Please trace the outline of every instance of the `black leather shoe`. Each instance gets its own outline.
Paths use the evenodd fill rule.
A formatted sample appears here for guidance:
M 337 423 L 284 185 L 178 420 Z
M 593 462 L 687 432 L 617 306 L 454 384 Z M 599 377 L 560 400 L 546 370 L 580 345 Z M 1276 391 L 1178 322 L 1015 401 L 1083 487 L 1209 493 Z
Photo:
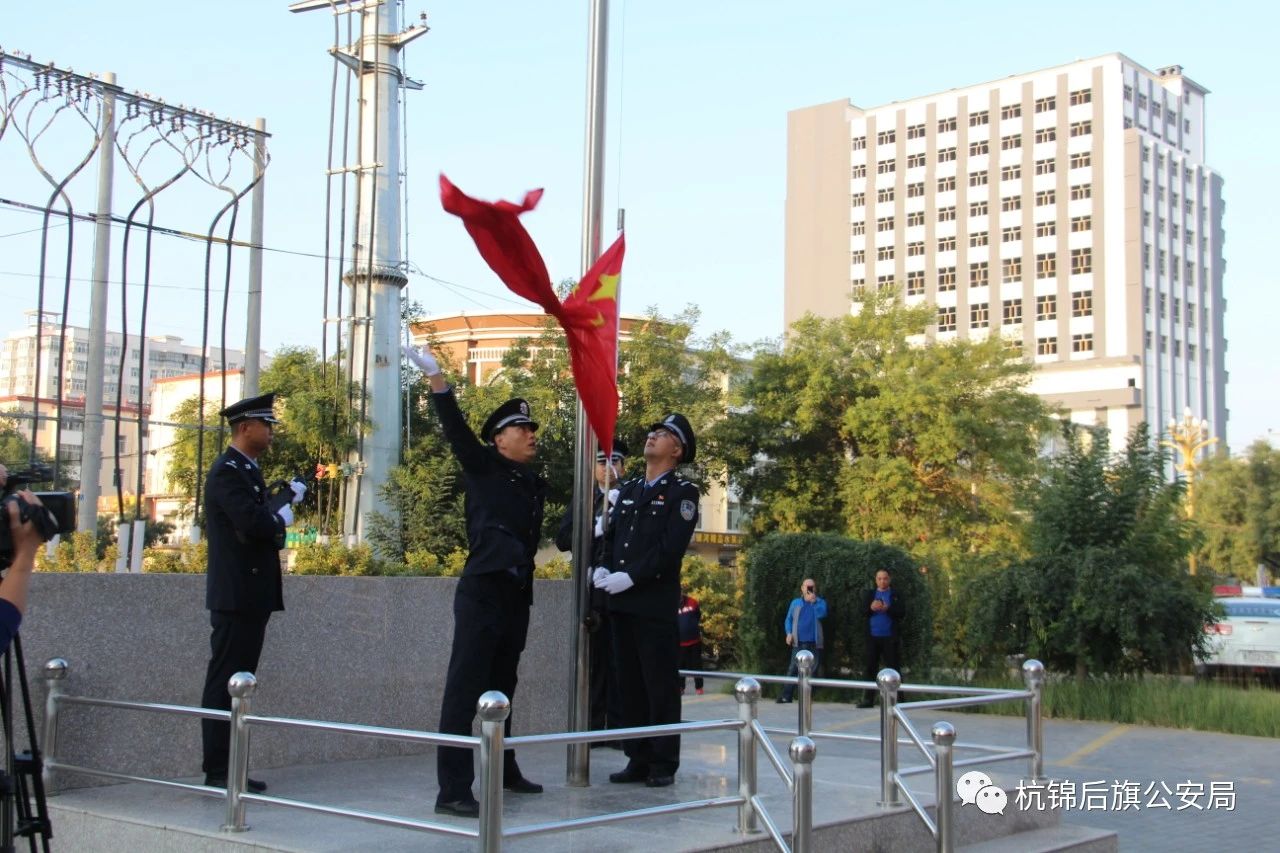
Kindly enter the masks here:
M 479 802 L 474 799 L 462 799 L 448 802 L 437 802 L 434 809 L 434 813 L 469 818 L 478 818 L 480 810 Z
M 227 788 L 227 780 L 225 775 L 208 774 L 205 779 L 204 784 L 210 787 L 223 788 Z M 249 792 L 256 793 L 262 793 L 267 790 L 267 786 L 264 782 L 251 778 L 247 778 L 246 783 L 246 787 Z
M 666 787 L 672 785 L 674 781 L 674 775 L 669 775 L 655 774 L 649 776 L 645 781 L 645 785 L 651 788 Z
M 523 794 L 538 794 L 542 793 L 544 789 L 542 785 L 533 782 L 521 776 L 513 779 L 509 778 L 504 780 L 504 789 L 511 792 Z
M 623 784 L 644 782 L 648 779 L 649 775 L 647 771 L 638 770 L 629 767 L 621 771 L 610 774 L 609 781 L 615 784 Z

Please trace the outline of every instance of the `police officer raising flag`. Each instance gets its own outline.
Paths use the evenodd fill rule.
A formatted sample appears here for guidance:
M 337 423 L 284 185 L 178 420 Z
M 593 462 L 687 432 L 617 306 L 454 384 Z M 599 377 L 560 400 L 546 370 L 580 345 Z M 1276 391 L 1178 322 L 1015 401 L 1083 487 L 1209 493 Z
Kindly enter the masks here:
M 697 445 L 692 427 L 684 416 L 674 412 L 650 428 L 644 448 L 645 475 L 622 484 L 606 530 L 602 565 L 593 571 L 594 586 L 608 593 L 616 673 L 620 686 L 624 727 L 678 724 L 681 706 L 678 690 L 679 645 L 676 614 L 681 600 L 680 574 L 683 557 L 696 527 L 699 493 L 695 485 L 675 475 L 677 465 L 694 461 Z M 626 768 L 609 776 L 612 783 L 644 782 L 649 787 L 671 786 L 679 764 L 680 736 L 666 736 L 624 741 L 628 762 Z
M 487 418 L 478 437 L 472 432 L 432 353 L 405 345 L 404 355 L 429 378 L 432 402 L 452 452 L 462 468 L 469 551 L 466 563 L 455 590 L 453 640 L 442 704 L 439 731 L 470 736 L 478 699 L 486 690 L 499 690 L 510 699 L 514 697 L 519 659 L 526 642 L 532 596 L 534 561 L 542 527 L 546 482 L 529 467 L 537 455 L 536 422 L 531 418 L 528 403 L 520 398 L 507 401 Z M 474 781 L 473 750 L 440 746 L 437 750 L 438 793 L 435 812 L 464 817 L 479 817 L 479 805 L 471 789 Z M 515 793 L 541 793 L 543 787 L 524 778 L 510 749 L 504 755 L 504 788 Z M 511 716 L 506 720 L 506 735 L 511 733 Z
M 202 707 L 229 710 L 232 704 L 227 688 L 230 677 L 240 671 L 256 672 L 270 614 L 284 609 L 279 551 L 284 545 L 285 528 L 293 522 L 292 506 L 302 500 L 307 489 L 300 481 L 292 481 L 290 501 L 273 510 L 258 459 L 271 444 L 277 420 L 273 414 L 274 393 L 242 400 L 219 413 L 231 424 L 231 445 L 216 459 L 208 472 L 204 494 L 208 549 L 206 601 L 212 627 L 211 651 L 202 698 Z M 202 720 L 204 784 L 225 788 L 228 766 L 230 730 L 227 721 Z M 250 778 L 246 786 L 253 792 L 264 792 L 266 784 Z

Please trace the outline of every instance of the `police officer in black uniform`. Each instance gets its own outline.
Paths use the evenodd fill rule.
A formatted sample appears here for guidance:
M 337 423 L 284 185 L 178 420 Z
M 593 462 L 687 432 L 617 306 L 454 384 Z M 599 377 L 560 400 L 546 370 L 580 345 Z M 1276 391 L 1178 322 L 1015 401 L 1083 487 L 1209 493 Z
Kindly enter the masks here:
M 678 688 L 679 643 L 676 614 L 681 600 L 680 572 L 683 558 L 696 526 L 699 495 L 697 486 L 675 475 L 678 464 L 692 462 L 696 451 L 695 435 L 686 417 L 675 412 L 650 428 L 644 450 L 646 474 L 623 484 L 606 530 L 603 564 L 593 572 L 594 585 L 609 594 L 616 672 L 621 689 L 624 727 L 679 723 L 681 706 Z M 672 785 L 679 764 L 680 736 L 663 736 L 623 742 L 629 761 L 625 769 L 609 776 L 612 783 L 645 782 L 650 788 Z
M 612 635 L 608 609 L 608 594 L 592 585 L 590 589 L 590 605 L 587 617 L 589 632 L 588 646 L 590 727 L 595 730 L 620 727 L 622 714 L 620 693 L 612 664 Z M 602 565 L 604 541 L 602 517 L 607 496 L 609 509 L 616 504 L 628 447 L 622 440 L 615 438 L 608 461 L 602 449 L 596 455 L 593 515 L 595 525 L 590 566 Z M 564 514 L 555 542 L 560 551 L 570 551 L 573 544 L 573 507 Z M 604 747 L 622 748 L 618 741 L 593 743 L 593 748 Z
M 306 491 L 304 484 L 293 481 L 291 502 L 274 511 L 268 503 L 268 490 L 257 459 L 271 444 L 276 419 L 273 414 L 274 393 L 242 400 L 219 413 L 228 420 L 232 434 L 231 445 L 215 460 L 205 479 L 204 510 L 208 548 L 206 598 L 212 628 L 211 651 L 202 698 L 204 708 L 229 710 L 232 702 L 226 687 L 231 676 L 240 671 L 256 672 L 270 613 L 283 610 L 280 549 L 284 547 L 285 528 L 293 522 L 292 504 L 300 502 Z M 230 727 L 226 721 L 202 720 L 203 764 L 206 785 L 225 788 L 228 769 Z M 263 792 L 267 785 L 249 778 L 248 789 Z
M 489 416 L 481 430 L 482 441 L 470 429 L 432 353 L 405 346 L 405 355 L 427 375 L 433 392 L 431 397 L 445 436 L 463 471 L 469 552 L 454 598 L 454 634 L 442 705 L 439 731 L 470 736 L 478 699 L 487 690 L 500 690 L 510 699 L 514 697 L 519 659 L 526 642 L 532 594 L 534 559 L 541 533 L 546 484 L 530 467 L 536 455 L 538 424 L 530 418 L 528 403 L 520 398 L 507 401 Z M 473 750 L 440 746 L 437 750 L 438 793 L 435 812 L 464 817 L 479 817 L 479 806 L 471 790 L 474 779 Z M 524 778 L 516 762 L 513 749 L 504 754 L 504 789 L 518 793 L 541 793 L 543 787 Z M 506 735 L 511 736 L 511 717 L 506 720 Z

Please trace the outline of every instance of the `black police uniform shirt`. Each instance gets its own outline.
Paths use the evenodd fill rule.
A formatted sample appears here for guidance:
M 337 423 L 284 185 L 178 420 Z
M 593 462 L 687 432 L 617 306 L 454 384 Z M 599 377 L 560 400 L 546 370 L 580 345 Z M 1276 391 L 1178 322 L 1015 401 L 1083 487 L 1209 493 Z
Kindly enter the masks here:
M 494 446 L 483 444 L 469 428 L 451 388 L 444 392 L 430 394 L 444 433 L 463 471 L 465 491 L 465 508 L 469 550 L 463 576 L 509 571 L 527 582 L 532 578 L 535 556 L 541 535 L 546 489 L 545 481 L 527 466 L 503 457 Z
M 697 524 L 699 492 L 695 485 L 670 472 L 659 478 L 652 488 L 646 489 L 644 477 L 640 477 L 622 484 L 605 533 L 604 565 L 612 571 L 628 573 L 635 585 L 627 591 L 609 596 L 610 611 L 674 622 L 681 599 L 680 574 L 682 561 Z
M 259 467 L 234 447 L 229 447 L 214 462 L 208 473 L 204 492 L 208 550 L 208 567 L 206 585 L 206 607 L 211 610 L 265 614 L 284 609 L 279 551 L 283 544 L 285 522 L 269 507 L 266 483 Z

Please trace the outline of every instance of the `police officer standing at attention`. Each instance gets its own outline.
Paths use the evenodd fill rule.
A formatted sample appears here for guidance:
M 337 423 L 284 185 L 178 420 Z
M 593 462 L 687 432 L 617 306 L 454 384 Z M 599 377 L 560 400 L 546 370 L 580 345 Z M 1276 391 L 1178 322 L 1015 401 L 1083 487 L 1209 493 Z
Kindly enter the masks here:
M 608 609 L 608 594 L 592 586 L 590 590 L 590 605 L 587 621 L 589 632 L 588 650 L 590 729 L 621 728 L 621 701 L 617 679 L 612 663 L 612 635 Z M 590 566 L 600 566 L 603 559 L 604 537 L 604 514 L 616 504 L 627 451 L 626 443 L 615 437 L 608 461 L 602 449 L 596 455 L 593 517 L 595 522 Z M 556 539 L 557 548 L 561 551 L 570 551 L 573 544 L 573 507 L 564 514 Z M 592 747 L 622 748 L 618 741 L 595 742 Z
M 280 551 L 284 546 L 285 528 L 293 522 L 292 505 L 302 500 L 307 488 L 294 480 L 291 502 L 274 511 L 268 502 L 267 486 L 257 460 L 272 442 L 274 425 L 280 422 L 273 415 L 274 393 L 242 400 L 219 413 L 231 424 L 231 445 L 215 460 L 207 475 L 204 496 L 207 543 L 206 607 L 211 611 L 211 654 L 201 701 L 204 708 L 229 710 L 232 702 L 226 686 L 232 674 L 257 670 L 270 613 L 283 610 Z M 206 785 L 225 788 L 228 769 L 230 727 L 226 721 L 202 720 L 203 764 Z M 265 792 L 266 784 L 250 778 L 246 786 L 252 792 Z
M 696 448 L 694 433 L 686 417 L 674 413 L 651 427 L 644 448 L 645 474 L 622 485 L 606 531 L 603 565 L 593 571 L 593 585 L 609 594 L 616 671 L 621 689 L 624 727 L 673 724 L 679 722 L 681 705 L 678 689 L 679 644 L 676 614 L 682 597 L 680 581 L 681 563 L 696 526 L 699 494 L 696 486 L 674 474 L 677 465 L 694 460 Z M 610 775 L 611 783 L 643 782 L 651 788 L 672 785 L 679 764 L 680 736 L 665 736 L 624 741 L 624 748 L 629 760 L 625 769 Z
M 508 400 L 486 419 L 478 439 L 469 426 L 431 351 L 404 346 L 405 356 L 429 378 L 432 401 L 446 438 L 463 471 L 469 553 L 454 599 L 454 633 L 442 704 L 439 731 L 470 736 L 479 698 L 486 690 L 499 690 L 512 700 L 516 688 L 519 659 L 526 642 L 532 596 L 534 557 L 540 539 L 546 484 L 530 467 L 537 453 L 536 422 L 531 419 L 527 402 L 521 399 Z M 438 792 L 435 813 L 478 818 L 480 807 L 471 790 L 474 781 L 473 750 L 453 747 L 437 747 Z M 542 786 L 523 778 L 512 749 L 504 751 L 504 789 L 518 793 L 542 793 Z M 511 734 L 511 716 L 505 725 L 507 737 Z

